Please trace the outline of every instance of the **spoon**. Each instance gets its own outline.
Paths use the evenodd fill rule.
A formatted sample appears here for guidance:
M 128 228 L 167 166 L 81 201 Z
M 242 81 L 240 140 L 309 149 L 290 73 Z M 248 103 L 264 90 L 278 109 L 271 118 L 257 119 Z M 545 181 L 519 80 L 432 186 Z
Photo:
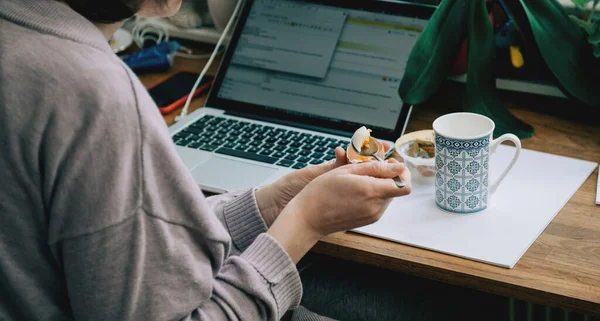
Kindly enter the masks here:
M 379 145 L 375 139 L 369 136 L 369 142 L 368 147 L 364 146 L 359 150 L 352 142 L 351 144 L 354 150 L 361 156 L 369 157 L 373 157 L 380 162 L 385 162 L 377 153 L 379 152 Z M 393 179 L 397 187 L 402 188 L 406 186 L 406 184 L 399 176 L 393 177 Z

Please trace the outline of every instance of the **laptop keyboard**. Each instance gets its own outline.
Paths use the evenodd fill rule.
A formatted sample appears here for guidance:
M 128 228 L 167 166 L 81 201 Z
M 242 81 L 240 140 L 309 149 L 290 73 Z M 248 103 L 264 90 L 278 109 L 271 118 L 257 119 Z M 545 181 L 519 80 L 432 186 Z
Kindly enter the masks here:
M 334 149 L 338 146 L 345 148 L 349 145 L 349 141 L 305 133 L 297 131 L 216 116 L 206 115 L 172 137 L 176 145 L 272 164 L 296 169 L 300 169 L 312 164 L 319 164 L 335 158 Z

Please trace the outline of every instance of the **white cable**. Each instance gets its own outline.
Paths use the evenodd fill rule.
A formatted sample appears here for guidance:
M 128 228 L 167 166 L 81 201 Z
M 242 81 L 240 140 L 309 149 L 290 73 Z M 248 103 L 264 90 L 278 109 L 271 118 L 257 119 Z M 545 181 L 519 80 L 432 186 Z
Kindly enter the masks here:
M 188 59 L 205 59 L 210 58 L 211 54 L 193 54 L 192 55 L 191 50 L 185 50 L 188 52 L 178 52 L 175 54 L 176 56 Z M 221 47 L 221 50 L 218 51 L 218 55 L 219 54 L 223 53 L 223 49 L 225 48 Z M 185 49 L 187 48 L 183 48 L 181 49 Z
M 238 0 L 237 4 L 232 14 L 228 23 L 222 33 L 207 63 L 200 74 L 197 80 L 189 94 L 183 109 L 180 115 L 175 118 L 175 123 L 186 116 L 194 93 L 200 84 L 205 75 L 218 53 L 223 41 L 226 37 L 237 15 L 242 3 L 245 0 Z
M 155 19 L 149 19 L 136 17 L 135 24 L 132 30 L 132 38 L 138 47 L 143 48 L 147 40 L 150 40 L 157 44 L 164 42 L 168 42 L 170 39 L 169 29 L 161 22 Z M 205 59 L 210 58 L 211 54 L 192 54 L 192 51 L 184 47 L 182 47 L 183 52 L 178 51 L 174 55 L 187 59 Z M 218 54 L 222 53 L 221 49 Z
M 137 46 L 144 49 L 144 45 L 147 40 L 153 40 L 157 44 L 169 40 L 170 36 L 167 28 L 156 22 L 151 19 L 147 19 L 137 18 L 132 31 L 132 37 Z

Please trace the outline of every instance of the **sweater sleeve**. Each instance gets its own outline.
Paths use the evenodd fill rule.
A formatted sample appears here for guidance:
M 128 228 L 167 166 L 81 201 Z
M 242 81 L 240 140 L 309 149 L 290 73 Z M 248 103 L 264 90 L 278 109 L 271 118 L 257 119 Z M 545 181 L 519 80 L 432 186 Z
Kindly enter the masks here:
M 126 83 L 114 81 L 116 70 L 105 74 L 99 71 L 93 75 L 94 89 L 76 88 L 81 105 L 61 108 L 64 115 L 53 118 L 54 123 L 44 131 L 48 145 L 42 149 L 47 167 L 45 171 L 50 222 L 48 243 L 66 284 L 71 312 L 75 320 L 279 320 L 285 312 L 298 306 L 303 291 L 296 267 L 278 242 L 266 234 L 251 190 L 227 196 L 227 201 L 222 203 L 223 225 L 212 209 L 179 156 L 156 107 L 141 85 L 133 79 Z M 239 243 L 240 255 L 231 256 L 231 234 Z M 128 85 L 136 99 L 125 101 Z M 260 226 L 251 229 L 249 234 L 247 226 Z
M 250 189 L 219 195 L 212 196 L 207 198 L 207 202 L 222 223 L 227 229 L 231 237 L 233 246 L 230 253 L 232 255 L 238 255 L 242 252 L 247 249 L 258 236 L 260 234 L 266 232 L 267 227 L 259 211 L 255 196 L 255 189 Z
M 290 258 L 277 242 L 267 234 L 260 234 L 240 256 L 231 256 L 224 261 L 213 274 L 210 259 L 194 248 L 193 243 L 202 242 L 200 236 L 190 228 L 167 222 L 148 213 L 141 211 L 120 224 L 98 232 L 62 241 L 60 245 L 70 302 L 74 320 L 208 320 L 212 321 L 229 320 L 279 320 L 285 312 L 298 306 L 302 292 L 300 278 Z

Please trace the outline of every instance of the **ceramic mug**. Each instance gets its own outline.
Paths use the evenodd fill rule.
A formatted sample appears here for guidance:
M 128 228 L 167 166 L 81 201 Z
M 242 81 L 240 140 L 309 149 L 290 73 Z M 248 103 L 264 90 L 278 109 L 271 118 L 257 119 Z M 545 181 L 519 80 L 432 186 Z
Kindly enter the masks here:
M 435 201 L 438 207 L 446 211 L 463 214 L 478 212 L 487 208 L 490 197 L 517 161 L 521 148 L 521 141 L 514 134 L 505 134 L 494 140 L 492 136 L 495 126 L 492 120 L 482 115 L 471 113 L 451 113 L 438 118 L 432 123 L 435 134 Z M 510 163 L 499 177 L 494 182 L 489 182 L 489 172 L 490 156 L 502 142 L 507 140 L 512 141 L 516 147 L 515 153 Z

